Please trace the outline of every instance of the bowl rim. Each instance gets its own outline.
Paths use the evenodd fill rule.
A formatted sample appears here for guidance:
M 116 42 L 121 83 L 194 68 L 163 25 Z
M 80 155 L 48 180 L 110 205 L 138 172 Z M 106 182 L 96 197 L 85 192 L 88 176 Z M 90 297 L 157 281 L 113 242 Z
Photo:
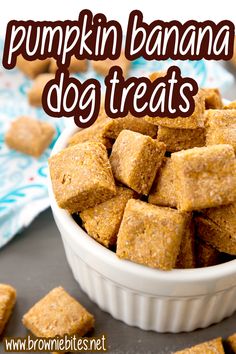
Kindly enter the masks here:
M 144 280 L 160 282 L 166 284 L 183 284 L 188 283 L 189 285 L 196 284 L 200 281 L 206 283 L 219 280 L 223 278 L 232 276 L 236 274 L 236 259 L 217 265 L 203 268 L 183 269 L 174 269 L 169 271 L 165 271 L 152 268 L 126 260 L 122 260 L 117 257 L 115 253 L 100 244 L 86 233 L 76 222 L 70 214 L 65 210 L 59 207 L 56 201 L 52 188 L 50 173 L 48 173 L 48 188 L 50 203 L 54 216 L 60 222 L 70 239 L 70 242 L 81 248 L 81 247 L 93 257 L 94 257 L 108 266 L 114 268 L 123 275 L 127 275 L 130 279 L 134 276 Z M 59 152 L 67 146 L 68 139 L 75 133 L 81 129 L 74 124 L 66 128 L 59 137 L 51 153 L 51 156 Z M 199 294 L 205 293 L 205 291 L 199 291 Z M 79 232 L 80 237 L 76 237 Z M 229 287 L 229 285 L 222 288 Z

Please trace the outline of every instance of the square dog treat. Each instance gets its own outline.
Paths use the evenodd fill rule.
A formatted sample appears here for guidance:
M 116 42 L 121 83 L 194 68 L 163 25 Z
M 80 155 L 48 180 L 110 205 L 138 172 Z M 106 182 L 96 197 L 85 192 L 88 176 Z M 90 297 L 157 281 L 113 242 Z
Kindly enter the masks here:
M 165 270 L 169 270 L 175 267 L 176 261 L 179 251 L 186 224 L 189 219 L 189 215 L 170 208 L 160 207 L 138 200 L 131 199 L 127 203 L 118 235 L 117 244 L 117 257 L 128 260 L 151 267 Z
M 206 143 L 205 138 L 205 129 L 203 128 L 191 129 L 174 129 L 160 126 L 158 130 L 157 141 L 161 141 L 165 143 L 166 145 L 166 150 L 169 152 L 177 152 L 183 150 L 190 149 L 194 147 L 200 147 L 205 146 Z
M 128 73 L 130 66 L 130 61 L 127 60 L 125 56 L 124 51 L 122 51 L 120 56 L 118 59 L 114 60 L 109 59 L 97 61 L 92 61 L 92 66 L 95 71 L 99 74 L 103 76 L 106 76 L 112 66 L 120 66 L 123 71 L 123 75 L 125 78 L 128 74 Z
M 190 129 L 203 128 L 204 126 L 204 119 L 205 101 L 204 96 L 202 92 L 198 92 L 194 97 L 195 104 L 195 108 L 194 111 L 191 116 L 187 117 L 179 117 L 175 118 L 163 117 L 153 117 L 145 116 L 145 120 L 152 124 L 163 126 L 171 128 Z
M 233 109 L 236 109 L 236 101 L 233 101 L 223 107 L 223 109 L 231 109 L 229 110 Z
M 232 203 L 236 198 L 236 161 L 233 148 L 231 145 L 213 145 L 207 147 L 195 148 L 174 153 L 171 156 L 175 170 L 175 182 L 179 209 L 185 211 L 189 211 L 215 207 Z
M 162 162 L 165 152 L 165 144 L 157 142 L 148 136 L 127 130 L 123 130 L 119 135 L 113 146 L 110 160 L 114 177 L 119 181 L 137 192 L 147 196 L 152 185 L 158 169 Z
M 46 73 L 45 73 L 37 76 L 28 92 L 28 98 L 29 102 L 31 105 L 41 107 L 42 105 L 42 96 L 44 88 L 48 81 L 54 79 L 54 74 Z
M 0 335 L 1 335 L 5 327 L 5 326 L 9 319 L 16 301 L 16 291 L 12 286 L 4 284 L 0 284 Z
M 153 138 L 156 137 L 158 127 L 145 121 L 143 118 L 137 118 L 131 115 L 128 115 L 128 116 L 121 118 L 110 119 L 108 122 L 105 127 L 104 135 L 109 138 L 116 139 L 122 130 L 129 130 L 153 137 Z
M 201 344 L 199 344 L 193 347 L 189 348 L 176 352 L 174 353 L 177 354 L 225 354 L 221 338 L 218 338 Z
M 18 68 L 20 70 L 26 75 L 32 79 L 33 79 L 37 76 L 42 73 L 44 73 L 47 71 L 50 61 L 50 59 L 40 60 L 29 61 L 25 59 L 24 58 L 22 55 L 19 55 L 17 59 L 17 61 L 16 65 Z
M 113 197 L 116 193 L 116 188 L 105 146 L 100 143 L 92 142 L 85 142 L 69 147 L 63 150 L 49 159 L 49 165 L 53 189 L 58 205 L 63 208 L 67 209 L 70 213 L 79 212 L 101 203 Z
M 7 145 L 11 148 L 21 152 L 35 157 L 39 157 L 50 144 L 52 140 L 55 133 L 55 128 L 48 123 L 41 121 L 28 117 L 23 116 L 13 121 L 10 127 L 5 136 L 5 141 Z
M 201 268 L 202 267 L 207 267 L 216 265 L 220 263 L 221 263 L 221 253 L 215 248 L 205 242 L 199 238 L 198 239 L 196 243 L 196 253 L 197 263 L 197 267 Z
M 228 110 L 210 110 L 206 111 L 205 115 L 206 119 L 206 145 L 225 144 L 230 144 L 234 147 L 234 151 L 236 151 L 236 109 Z
M 80 213 L 84 228 L 85 228 L 89 235 L 102 244 L 106 247 L 114 246 L 116 244 L 117 236 L 124 211 L 126 205 L 129 199 L 134 198 L 135 192 L 130 189 L 118 186 L 116 196 L 92 208 L 86 210 Z
M 75 299 L 68 294 L 62 287 L 58 287 L 49 292 L 49 293 L 32 307 L 23 317 L 22 321 L 25 327 L 35 335 L 35 336 L 49 338 L 47 337 L 63 336 L 66 334 L 70 336 L 76 334 L 80 336 L 83 336 L 89 332 L 94 326 L 94 317 Z
M 174 182 L 175 176 L 174 174 L 175 172 L 173 168 L 173 163 L 171 159 L 165 157 L 159 170 L 158 171 L 150 192 L 148 199 L 148 202 L 157 205 L 162 206 L 177 207 L 177 199 Z
M 112 144 L 110 139 L 105 137 L 104 138 L 104 133 L 105 127 L 110 118 L 106 118 L 106 120 L 101 121 L 95 124 L 95 123 L 91 126 L 89 128 L 83 129 L 74 134 L 69 140 L 69 146 L 72 146 L 81 143 L 89 141 L 93 141 L 102 143 L 104 145 L 108 148 L 111 148 Z
M 233 334 L 227 338 L 225 345 L 226 344 L 227 353 L 228 351 L 231 354 L 236 354 L 236 333 Z
M 87 65 L 87 60 L 79 60 L 74 56 L 72 56 L 71 59 L 69 67 L 69 72 L 72 73 L 84 72 L 87 71 L 88 63 Z M 49 67 L 49 72 L 52 73 L 56 73 L 56 72 L 58 68 L 56 61 L 53 57 L 52 59 L 51 57 Z
M 236 203 L 230 205 L 218 208 L 213 208 L 207 209 L 202 211 L 202 215 L 196 217 L 196 221 L 198 237 L 214 247 L 221 252 L 224 252 L 232 255 L 236 255 L 236 217 L 235 219 L 236 211 Z
M 180 250 L 178 255 L 176 264 L 175 268 L 180 269 L 186 269 L 195 268 L 196 266 L 195 245 L 195 228 L 193 220 L 190 220 L 188 224 L 186 224 L 185 230 L 183 234 L 182 240 L 180 246 Z
M 218 88 L 205 88 L 201 89 L 205 99 L 205 107 L 207 110 L 210 109 L 221 109 L 223 108 L 223 104 L 222 99 L 220 92 Z

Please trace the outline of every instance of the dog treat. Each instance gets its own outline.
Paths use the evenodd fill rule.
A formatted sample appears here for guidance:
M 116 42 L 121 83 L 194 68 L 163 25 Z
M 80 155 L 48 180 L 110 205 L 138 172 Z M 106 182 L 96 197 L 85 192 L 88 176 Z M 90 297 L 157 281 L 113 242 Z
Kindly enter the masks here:
M 16 291 L 12 286 L 4 284 L 0 284 L 0 335 L 1 335 L 5 327 L 5 326 L 9 319 L 16 301 Z
M 221 259 L 221 254 L 217 249 L 208 244 L 199 238 L 196 243 L 196 253 L 197 263 L 197 267 L 201 268 L 202 267 L 207 267 L 215 265 L 220 263 Z
M 222 338 L 217 338 L 212 340 L 195 346 L 190 348 L 187 348 L 185 349 L 174 353 L 177 354 L 225 354 L 222 342 Z
M 175 183 L 179 209 L 185 211 L 189 211 L 215 207 L 232 203 L 236 198 L 236 161 L 233 148 L 231 145 L 214 145 L 206 147 L 195 148 L 178 152 L 172 154 L 173 165 L 175 169 Z
M 49 123 L 37 120 L 26 116 L 23 116 L 13 121 L 10 127 L 5 136 L 5 142 L 10 148 L 35 157 L 39 157 L 50 144 L 55 133 L 55 129 Z
M 236 333 L 233 334 L 227 338 L 225 345 L 226 343 L 226 349 L 227 349 L 229 353 L 234 354 L 236 354 Z
M 195 106 L 195 107 L 194 111 L 191 116 L 187 117 L 167 118 L 169 117 L 153 117 L 145 116 L 145 120 L 152 124 L 163 126 L 171 128 L 190 129 L 203 128 L 204 126 L 204 119 L 205 101 L 204 96 L 201 91 L 194 96 Z
M 77 300 L 72 297 L 61 287 L 57 287 L 51 291 L 31 308 L 23 317 L 22 321 L 25 327 L 35 335 L 35 336 L 49 338 L 47 337 L 63 336 L 66 334 L 70 336 L 76 334 L 80 336 L 83 336 L 89 332 L 94 326 L 94 318 Z
M 221 252 L 224 252 L 232 255 L 236 255 L 236 222 L 235 218 L 236 212 L 236 203 L 230 205 L 219 208 L 215 208 L 207 209 L 202 211 L 202 215 L 197 216 L 195 219 L 196 221 L 198 237 L 205 241 L 207 243 L 214 247 Z
M 223 104 L 222 99 L 220 92 L 218 88 L 203 88 L 201 90 L 204 96 L 205 102 L 205 107 L 207 110 L 210 109 L 221 109 L 223 108 Z
M 90 236 L 91 236 L 106 247 L 114 246 L 116 244 L 117 236 L 124 211 L 126 205 L 129 199 L 134 198 L 135 192 L 127 188 L 121 187 L 118 186 L 116 196 L 92 208 L 85 210 L 79 214 L 83 222 L 83 226 Z
M 152 185 L 158 169 L 160 166 L 165 153 L 165 144 L 158 142 L 147 136 L 127 130 L 123 130 L 119 135 L 113 146 L 110 158 L 113 174 L 116 179 L 137 192 L 147 196 Z
M 76 145 L 76 144 L 85 142 L 90 141 L 100 142 L 108 148 L 111 148 L 112 144 L 110 139 L 105 137 L 104 138 L 104 133 L 105 127 L 109 118 L 105 119 L 107 120 L 103 120 L 89 127 L 90 128 L 83 129 L 74 134 L 69 140 L 69 146 Z
M 33 79 L 38 75 L 46 72 L 48 68 L 50 61 L 50 59 L 40 60 L 29 61 L 25 59 L 24 58 L 21 54 L 17 57 L 17 61 L 16 65 L 18 68 L 20 70 L 26 75 L 32 79 Z
M 113 197 L 116 193 L 115 184 L 105 146 L 100 143 L 92 142 L 85 142 L 67 148 L 63 150 L 49 159 L 49 164 L 53 190 L 58 204 L 61 208 L 65 208 L 71 213 L 80 212 L 103 202 Z
M 129 74 L 128 73 L 130 66 L 130 62 L 125 56 L 124 51 L 122 51 L 120 56 L 118 59 L 114 60 L 109 59 L 95 61 L 91 61 L 93 69 L 99 74 L 103 76 L 106 76 L 109 72 L 110 68 L 113 66 L 120 66 L 123 72 L 123 76 L 125 77 Z
M 159 71 L 151 73 L 149 76 L 150 81 L 152 81 L 152 82 L 158 78 L 160 78 L 166 76 L 167 72 L 163 70 L 161 71 Z
M 165 127 L 160 126 L 158 130 L 157 141 L 161 141 L 165 143 L 166 145 L 166 150 L 170 152 L 177 152 L 183 150 L 190 149 L 194 147 L 200 147 L 205 146 L 205 129 L 203 128 L 191 129 L 176 129 Z
M 48 81 L 49 81 L 55 78 L 54 74 L 46 73 L 45 73 L 37 76 L 35 80 L 34 79 L 33 84 L 32 86 L 28 92 L 28 98 L 29 102 L 31 105 L 41 107 L 42 105 L 42 96 L 44 88 Z
M 229 110 L 233 109 L 236 109 L 236 101 L 233 101 L 223 107 L 223 109 L 231 109 Z
M 195 268 L 196 266 L 195 245 L 195 231 L 194 224 L 193 220 L 190 220 L 188 225 L 187 223 L 183 235 L 182 240 L 180 246 L 180 250 L 177 259 L 176 265 L 175 267 L 179 269 L 186 269 Z
M 226 110 L 210 110 L 206 111 L 205 115 L 206 119 L 206 145 L 225 144 L 231 144 L 236 152 L 236 109 L 228 109 Z
M 83 72 L 87 71 L 87 66 L 88 68 L 87 61 L 88 60 L 78 60 L 75 56 L 71 56 L 71 59 L 70 64 L 68 69 L 70 73 L 74 73 Z M 49 72 L 52 73 L 56 73 L 56 72 L 58 68 L 56 61 L 54 58 L 52 58 L 50 59 Z
M 189 219 L 189 214 L 180 212 L 171 208 L 159 207 L 139 200 L 131 199 L 127 203 L 119 231 L 117 242 L 117 256 L 120 258 L 125 259 L 151 267 L 165 270 L 169 270 L 175 267 L 176 261 L 179 251 L 182 238 L 185 228 L 185 226 Z
M 175 179 L 174 174 L 173 163 L 170 158 L 164 158 L 161 166 L 157 173 L 156 177 L 153 184 L 148 198 L 148 202 L 157 205 L 162 206 L 177 207 L 177 196 L 176 196 L 174 180 Z
M 122 118 L 110 119 L 106 125 L 105 128 L 104 135 L 109 138 L 116 139 L 122 130 L 129 130 L 140 133 L 146 135 L 147 135 L 153 138 L 156 137 L 158 127 L 145 121 L 143 118 L 136 118 L 129 114 L 126 117 Z

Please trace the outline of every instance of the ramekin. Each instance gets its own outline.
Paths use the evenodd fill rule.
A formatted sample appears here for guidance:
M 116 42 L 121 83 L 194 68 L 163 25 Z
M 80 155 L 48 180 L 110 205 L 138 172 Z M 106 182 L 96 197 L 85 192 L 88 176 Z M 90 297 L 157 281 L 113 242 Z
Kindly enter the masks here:
M 51 182 L 49 177 L 49 193 L 51 206 L 56 223 L 62 238 L 68 262 L 75 278 L 85 293 L 103 310 L 111 314 L 114 318 L 122 321 L 129 325 L 138 327 L 145 330 L 153 330 L 159 332 L 173 332 L 192 331 L 198 328 L 204 328 L 233 314 L 236 309 L 236 260 L 230 261 L 226 263 L 206 268 L 181 270 L 161 271 L 123 260 L 118 259 L 116 254 L 102 246 L 88 235 L 74 220 L 68 212 L 58 207 L 52 189 Z M 65 148 L 69 137 L 79 129 L 73 126 L 65 129 L 55 145 L 52 155 Z

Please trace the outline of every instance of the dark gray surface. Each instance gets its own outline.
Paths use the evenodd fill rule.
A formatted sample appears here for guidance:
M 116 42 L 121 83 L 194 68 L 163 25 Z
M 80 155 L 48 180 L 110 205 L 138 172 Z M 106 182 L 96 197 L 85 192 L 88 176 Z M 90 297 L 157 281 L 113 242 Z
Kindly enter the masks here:
M 54 287 L 61 285 L 70 293 L 74 296 L 90 311 L 95 315 L 96 321 L 96 327 L 94 335 L 98 335 L 102 333 L 107 333 L 109 349 L 109 353 L 118 354 L 124 353 L 131 354 L 149 354 L 153 353 L 164 354 L 214 337 L 221 336 L 225 338 L 230 334 L 236 330 L 236 314 L 220 323 L 203 330 L 199 330 L 191 333 L 173 334 L 160 334 L 149 331 L 149 332 L 130 327 L 114 319 L 108 314 L 100 310 L 97 305 L 91 302 L 86 295 L 81 290 L 79 286 L 74 279 L 67 263 L 62 243 L 59 232 L 56 227 L 50 210 L 48 210 L 40 215 L 29 228 L 25 230 L 4 248 L 0 250 L 0 282 L 9 283 L 16 287 L 18 294 L 16 307 L 5 331 L 4 335 L 9 336 L 26 336 L 27 332 L 21 323 L 22 315 L 38 300 Z M 1 353 L 3 353 L 3 347 L 1 347 Z

